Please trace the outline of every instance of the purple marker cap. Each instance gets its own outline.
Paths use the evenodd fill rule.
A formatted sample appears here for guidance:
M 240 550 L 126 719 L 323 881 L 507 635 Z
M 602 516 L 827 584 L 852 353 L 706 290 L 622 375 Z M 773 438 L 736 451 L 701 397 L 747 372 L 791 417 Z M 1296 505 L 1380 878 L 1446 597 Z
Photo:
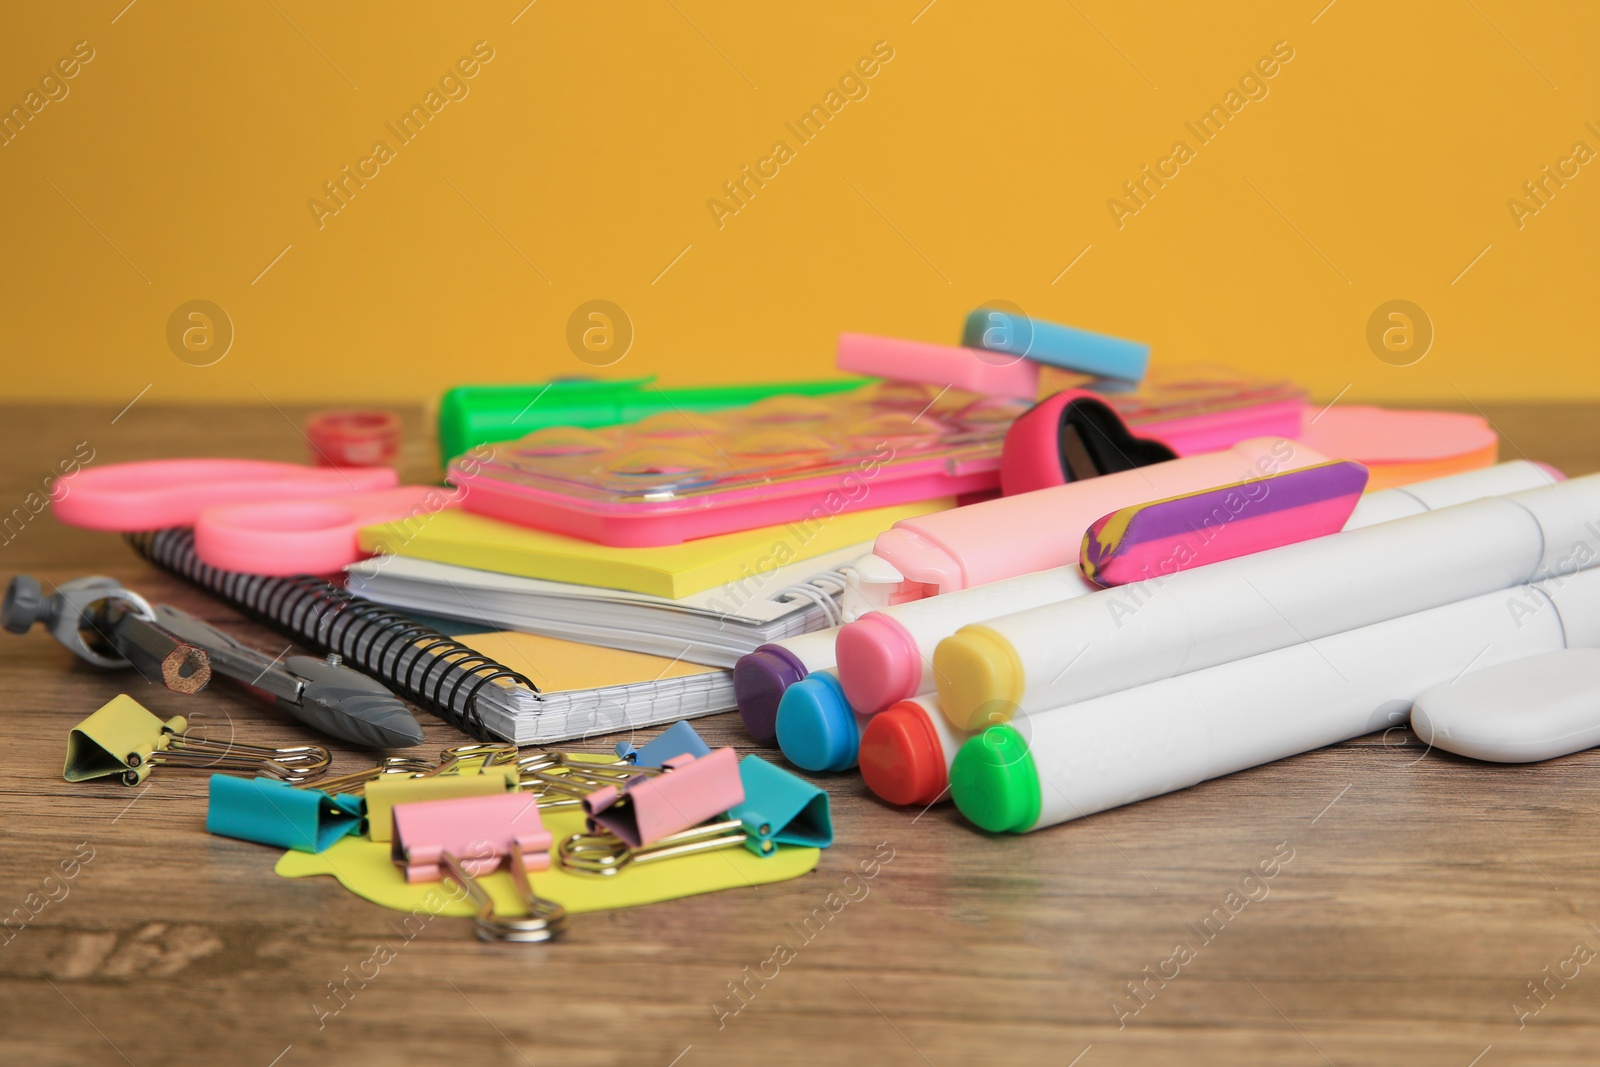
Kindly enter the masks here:
M 784 693 L 788 688 L 806 677 L 809 672 L 799 659 L 782 646 L 767 643 L 739 659 L 733 669 L 733 681 L 737 705 L 743 721 L 752 738 L 763 744 L 775 743 L 777 735 L 776 722 L 779 704 Z

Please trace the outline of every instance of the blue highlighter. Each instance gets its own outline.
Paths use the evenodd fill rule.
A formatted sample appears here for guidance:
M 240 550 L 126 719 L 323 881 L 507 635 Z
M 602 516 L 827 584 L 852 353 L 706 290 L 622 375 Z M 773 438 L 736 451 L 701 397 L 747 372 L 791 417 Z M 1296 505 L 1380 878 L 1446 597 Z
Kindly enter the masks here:
M 1144 343 L 1096 333 L 992 308 L 978 308 L 967 315 L 962 340 L 962 346 L 1009 354 L 1039 363 L 1122 382 L 1138 382 L 1145 376 L 1151 347 Z
M 811 673 L 785 690 L 779 703 L 776 721 L 777 741 L 784 756 L 797 767 L 812 772 L 835 772 L 856 768 L 862 727 L 857 715 L 850 706 L 834 671 L 830 669 Z

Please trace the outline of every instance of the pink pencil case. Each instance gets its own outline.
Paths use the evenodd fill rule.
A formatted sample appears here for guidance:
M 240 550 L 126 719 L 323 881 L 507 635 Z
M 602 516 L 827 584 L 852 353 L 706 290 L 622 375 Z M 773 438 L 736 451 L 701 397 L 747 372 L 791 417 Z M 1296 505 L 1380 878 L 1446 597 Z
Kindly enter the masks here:
M 1028 407 L 1024 401 L 980 396 L 926 385 L 885 382 L 829 397 L 777 396 L 743 408 L 709 413 L 670 412 L 627 425 L 599 428 L 553 427 L 495 446 L 487 460 L 464 456 L 452 464 L 447 479 L 464 489 L 463 506 L 469 511 L 615 546 L 667 545 L 705 536 L 791 522 L 815 522 L 844 512 L 988 491 L 998 488 L 1000 450 L 1007 428 Z
M 889 381 L 830 397 L 776 396 L 743 408 L 707 413 L 666 412 L 632 424 L 600 428 L 552 427 L 495 446 L 487 460 L 465 455 L 452 465 L 447 478 L 464 489 L 462 508 L 503 520 L 616 546 L 655 546 L 768 525 L 815 522 L 835 514 L 942 497 L 992 492 L 1000 486 L 1001 453 L 1007 432 L 1029 405 L 1016 397 L 980 396 L 933 384 Z M 1129 425 L 1187 455 L 1299 426 L 1303 395 L 1286 383 L 1265 382 L 1207 368 L 1187 379 L 1153 374 L 1137 391 L 1103 397 Z M 1039 437 L 1040 455 L 1055 449 L 1051 433 Z
M 1188 377 L 1174 377 L 1169 373 L 1153 374 L 1136 390 L 1123 393 L 1088 392 L 1082 386 L 1088 378 L 1063 375 L 1049 385 L 1061 387 L 1012 424 L 1005 441 L 1001 478 L 1003 490 L 1008 496 L 1074 481 L 1066 472 L 1062 421 L 1069 404 L 1080 397 L 1091 397 L 1111 408 L 1127 427 L 1137 429 L 1136 437 L 1163 445 L 1180 457 L 1218 451 L 1255 437 L 1297 437 L 1301 429 L 1305 394 L 1291 383 L 1254 380 L 1216 367 L 1187 370 Z M 1116 446 L 1132 454 L 1133 445 L 1125 442 Z

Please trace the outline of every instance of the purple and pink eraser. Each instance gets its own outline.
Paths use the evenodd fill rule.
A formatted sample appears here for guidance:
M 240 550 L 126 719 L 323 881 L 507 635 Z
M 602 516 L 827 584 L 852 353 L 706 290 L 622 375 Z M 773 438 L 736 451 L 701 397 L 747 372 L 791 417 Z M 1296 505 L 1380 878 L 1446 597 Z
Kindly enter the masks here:
M 1342 531 L 1366 486 L 1369 472 L 1360 464 L 1340 460 L 1119 509 L 1093 522 L 1084 535 L 1080 560 L 1085 577 L 1103 586 L 1119 586 Z

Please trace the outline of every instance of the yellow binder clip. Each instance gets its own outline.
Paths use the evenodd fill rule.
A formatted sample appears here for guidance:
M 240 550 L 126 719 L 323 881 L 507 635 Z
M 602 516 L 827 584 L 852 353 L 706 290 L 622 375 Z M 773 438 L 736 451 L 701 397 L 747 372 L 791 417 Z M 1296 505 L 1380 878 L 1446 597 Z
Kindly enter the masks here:
M 164 722 L 126 694 L 119 695 L 74 727 L 69 736 L 64 778 L 73 782 L 116 776 L 126 785 L 137 785 L 146 778 L 154 766 L 165 765 L 214 772 L 238 771 L 293 783 L 307 781 L 323 773 L 332 761 L 328 749 L 318 746 L 269 747 L 211 740 L 186 734 L 187 721 L 180 715 Z

